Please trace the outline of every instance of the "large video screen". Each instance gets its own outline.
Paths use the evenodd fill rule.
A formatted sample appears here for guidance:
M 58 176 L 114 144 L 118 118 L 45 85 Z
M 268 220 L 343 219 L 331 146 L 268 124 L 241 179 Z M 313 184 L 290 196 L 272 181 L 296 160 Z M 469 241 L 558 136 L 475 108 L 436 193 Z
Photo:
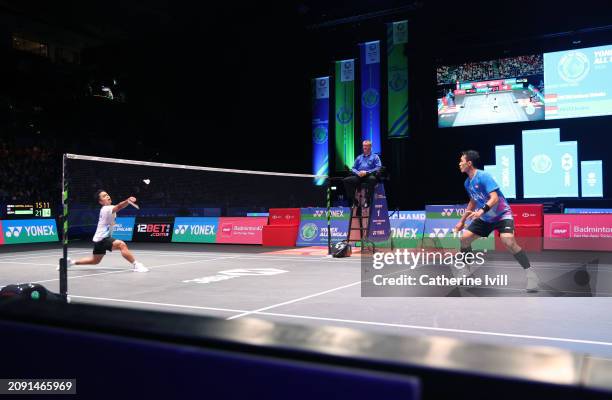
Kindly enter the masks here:
M 545 98 L 546 102 L 546 120 L 569 118 L 599 116 L 612 114 L 612 45 L 580 49 L 548 53 L 544 53 L 544 74 L 547 91 Z
M 597 116 L 612 114 L 612 45 L 547 53 L 527 55 L 454 65 L 442 66 L 437 67 L 437 106 L 439 127 L 455 127 L 462 126 Z
M 449 127 L 540 120 L 544 120 L 544 63 L 542 55 L 528 55 L 495 60 L 437 67 L 438 114 L 438 127 Z

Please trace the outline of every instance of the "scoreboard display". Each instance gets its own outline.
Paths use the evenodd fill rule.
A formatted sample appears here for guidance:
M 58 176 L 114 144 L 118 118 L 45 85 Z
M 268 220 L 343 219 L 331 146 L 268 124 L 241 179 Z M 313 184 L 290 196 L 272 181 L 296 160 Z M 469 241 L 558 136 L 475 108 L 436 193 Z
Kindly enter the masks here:
M 5 214 L 7 219 L 18 219 L 41 218 L 49 218 L 53 217 L 52 210 L 50 202 L 38 201 L 33 203 L 17 204 L 7 204 L 5 210 Z

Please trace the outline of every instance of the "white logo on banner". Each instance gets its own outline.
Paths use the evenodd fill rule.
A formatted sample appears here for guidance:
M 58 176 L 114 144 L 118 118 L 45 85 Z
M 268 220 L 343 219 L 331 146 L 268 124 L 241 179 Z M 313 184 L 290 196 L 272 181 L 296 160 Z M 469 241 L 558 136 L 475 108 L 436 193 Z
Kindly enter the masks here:
M 501 175 L 502 181 L 502 187 L 507 188 L 510 186 L 510 161 L 509 157 L 505 156 L 502 156 L 502 158 L 501 163 L 503 168 L 502 169 Z
M 345 82 L 354 81 L 354 61 L 355 60 L 351 59 L 349 60 L 345 60 L 340 62 L 341 64 L 340 73 L 341 71 L 341 82 Z
M 408 42 L 408 25 L 407 21 L 393 22 L 393 44 L 400 44 Z
M 178 225 L 175 229 L 174 233 L 177 234 L 181 234 L 181 235 L 185 233 L 188 227 L 188 225 Z
M 220 271 L 217 275 L 199 278 L 188 280 L 184 280 L 183 283 L 199 283 L 204 284 L 227 280 L 247 276 L 271 276 L 281 274 L 289 271 L 272 268 L 242 268 L 240 269 L 236 269 Z
M 9 227 L 7 232 L 6 233 L 6 237 L 10 238 L 11 237 L 19 237 L 21 232 L 23 228 L 22 226 L 17 226 L 15 227 Z
M 566 153 L 562 155 L 561 162 L 562 169 L 565 171 L 564 176 L 564 186 L 568 187 L 571 186 L 571 177 L 570 172 L 573 166 L 573 158 L 571 154 L 567 153 Z
M 596 185 L 597 181 L 596 173 L 594 172 L 589 172 L 587 175 L 587 183 L 590 187 L 594 187 Z
M 16 238 L 20 236 L 23 230 L 25 229 L 26 236 L 30 237 L 45 236 L 55 235 L 54 226 L 49 225 L 45 226 L 20 226 L 8 227 L 7 231 L 5 234 L 8 239 L 12 237 Z
M 326 77 L 322 78 L 316 78 L 315 81 L 315 95 L 316 99 L 320 99 L 329 98 L 329 77 Z
M 433 233 L 430 233 L 429 236 L 431 238 L 445 238 L 448 233 L 450 229 L 446 228 L 434 228 L 433 231 Z
M 371 42 L 365 42 L 365 63 L 369 65 L 369 64 L 373 64 L 380 63 L 380 41 L 375 41 Z
M 550 157 L 546 154 L 538 154 L 533 157 L 531 161 L 531 167 L 534 172 L 539 174 L 543 174 L 547 173 L 551 170 L 552 166 L 552 161 Z

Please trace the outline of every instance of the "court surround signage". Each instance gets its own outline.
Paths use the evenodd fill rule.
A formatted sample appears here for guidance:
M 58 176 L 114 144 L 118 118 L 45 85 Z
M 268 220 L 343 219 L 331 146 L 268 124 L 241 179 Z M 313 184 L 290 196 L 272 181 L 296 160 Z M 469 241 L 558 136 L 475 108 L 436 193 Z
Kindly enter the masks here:
M 54 219 L 31 219 L 27 220 L 6 220 L 2 221 L 0 226 L 2 230 L 2 238 L 5 244 L 39 243 L 42 242 L 54 242 L 58 241 L 58 237 L 56 223 Z

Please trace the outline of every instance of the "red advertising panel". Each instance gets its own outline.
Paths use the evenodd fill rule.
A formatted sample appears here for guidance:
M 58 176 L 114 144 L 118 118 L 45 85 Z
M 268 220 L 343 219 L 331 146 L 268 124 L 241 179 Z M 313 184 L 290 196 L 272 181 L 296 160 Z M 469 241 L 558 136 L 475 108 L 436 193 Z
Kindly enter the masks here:
M 263 226 L 267 225 L 268 217 L 221 217 L 219 220 L 219 224 L 216 243 L 239 244 L 262 244 L 262 232 Z
M 300 208 L 269 208 L 269 225 L 300 225 Z
M 602 214 L 546 214 L 544 217 L 544 249 L 571 250 L 612 251 L 612 215 Z
M 512 210 L 515 223 L 515 226 L 524 226 L 543 227 L 543 204 L 510 204 Z

